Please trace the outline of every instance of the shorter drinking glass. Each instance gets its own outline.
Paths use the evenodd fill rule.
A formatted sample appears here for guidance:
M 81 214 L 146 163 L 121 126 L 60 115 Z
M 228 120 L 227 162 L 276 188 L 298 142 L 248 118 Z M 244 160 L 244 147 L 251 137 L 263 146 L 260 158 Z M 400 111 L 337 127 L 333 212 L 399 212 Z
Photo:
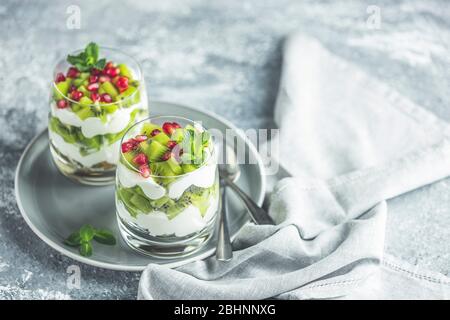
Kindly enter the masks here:
M 116 214 L 122 237 L 130 247 L 142 253 L 161 258 L 172 258 L 185 256 L 199 250 L 211 237 L 219 207 L 219 180 L 217 160 L 214 150 L 213 139 L 206 129 L 198 123 L 184 118 L 165 116 L 145 119 L 135 124 L 127 131 L 122 139 L 120 157 L 116 175 Z

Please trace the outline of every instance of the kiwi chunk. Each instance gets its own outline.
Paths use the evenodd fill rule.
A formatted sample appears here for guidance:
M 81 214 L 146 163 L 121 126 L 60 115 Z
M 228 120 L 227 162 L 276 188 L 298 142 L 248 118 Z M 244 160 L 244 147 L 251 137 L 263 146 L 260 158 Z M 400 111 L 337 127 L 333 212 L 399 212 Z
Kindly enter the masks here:
M 167 160 L 166 161 L 167 165 L 168 165 L 174 174 L 175 175 L 179 175 L 183 173 L 183 170 L 179 163 L 177 162 L 175 158 L 171 157 Z
M 71 80 L 70 79 L 66 79 L 65 81 L 60 82 L 56 84 L 56 88 L 53 90 L 55 100 L 59 100 L 64 98 L 67 94 L 71 84 Z
M 105 82 L 99 87 L 101 88 L 107 93 L 114 99 L 119 95 L 119 93 L 117 89 L 115 87 L 111 82 Z
M 115 104 L 108 104 L 106 105 L 101 105 L 101 108 L 107 113 L 111 114 L 115 112 L 118 108 L 119 107 Z
M 161 132 L 152 138 L 154 141 L 158 142 L 163 145 L 165 146 L 170 140 L 170 139 L 165 133 Z
M 142 212 L 145 213 L 152 211 L 152 205 L 151 207 L 150 202 L 147 198 L 136 193 L 130 198 L 130 203 L 132 204 Z
M 163 131 L 161 127 L 155 124 L 149 122 L 145 122 L 147 123 L 144 123 L 142 128 L 141 130 L 141 134 L 146 135 L 150 137 L 152 132 L 156 129 L 162 132 Z
M 197 169 L 198 167 L 192 164 L 181 164 L 181 167 L 184 173 L 188 173 L 193 171 Z
M 146 154 L 149 159 L 151 162 L 155 162 L 159 161 L 162 156 L 168 151 L 168 148 L 163 145 L 157 141 L 151 141 L 150 146 L 149 146 Z
M 83 107 L 78 111 L 76 113 L 81 120 L 84 120 L 90 117 L 91 117 L 95 116 L 90 107 Z
M 124 64 L 119 64 L 118 67 L 120 71 L 120 75 L 124 76 L 132 80 L 133 77 L 132 74 L 131 70 Z

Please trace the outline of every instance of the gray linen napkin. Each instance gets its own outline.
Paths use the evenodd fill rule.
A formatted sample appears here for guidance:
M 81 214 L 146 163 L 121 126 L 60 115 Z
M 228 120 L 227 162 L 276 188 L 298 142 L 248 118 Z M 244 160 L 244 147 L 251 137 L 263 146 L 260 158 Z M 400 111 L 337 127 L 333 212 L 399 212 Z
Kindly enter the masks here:
M 391 298 L 450 298 L 450 280 L 445 276 L 421 270 L 383 254 L 386 215 L 388 208 L 386 200 L 450 175 L 450 151 L 449 128 L 446 124 L 353 66 L 330 53 L 317 42 L 300 34 L 294 34 L 286 41 L 281 84 L 275 111 L 275 119 L 280 128 L 280 162 L 294 175 L 277 183 L 272 194 L 270 213 L 277 222 L 277 226 L 256 226 L 249 223 L 234 240 L 234 259 L 226 263 L 216 261 L 214 257 L 175 269 L 150 264 L 141 276 L 138 299 L 259 299 L 272 298 L 289 299 L 338 298 L 342 299 Z

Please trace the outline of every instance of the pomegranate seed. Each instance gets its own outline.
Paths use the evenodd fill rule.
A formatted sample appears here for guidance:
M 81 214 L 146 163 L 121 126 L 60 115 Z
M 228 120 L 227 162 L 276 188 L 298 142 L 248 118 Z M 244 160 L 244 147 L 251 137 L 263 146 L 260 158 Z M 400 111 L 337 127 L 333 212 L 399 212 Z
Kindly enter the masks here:
M 107 62 L 107 63 L 104 68 L 104 70 L 109 69 L 114 67 L 114 65 L 112 61 L 111 61 Z
M 90 91 L 97 91 L 99 88 L 99 83 L 95 82 L 96 83 L 91 83 L 87 85 L 87 89 Z
M 162 127 L 164 132 L 170 136 L 171 134 L 172 136 L 172 134 L 175 129 L 173 126 L 173 124 L 168 122 L 165 122 Z
M 172 155 L 171 151 L 167 151 L 161 158 L 162 161 L 166 161 L 170 159 Z
M 71 85 L 69 89 L 69 93 L 70 93 L 76 90 L 77 88 L 73 85 Z
M 128 82 L 128 78 L 121 76 L 119 78 L 118 76 L 116 83 L 115 81 L 116 86 L 120 89 L 127 89 L 129 85 Z
M 112 97 L 108 94 L 105 93 L 101 95 L 101 101 L 104 102 L 108 103 L 112 102 Z
M 133 139 L 140 143 L 141 142 L 145 141 L 149 138 L 145 135 L 138 135 Z
M 123 143 L 122 143 L 121 147 L 122 153 L 126 153 L 134 149 L 135 147 L 135 146 L 132 142 L 128 141 Z
M 67 77 L 74 78 L 76 78 L 79 74 L 80 73 L 78 69 L 74 67 L 73 67 L 69 68 L 69 69 L 67 73 Z
M 114 68 L 108 68 L 105 70 L 105 74 L 111 77 L 115 77 L 116 76 L 120 73 L 120 69 L 118 68 L 112 67 Z
M 93 68 L 95 69 L 92 69 L 91 74 L 93 76 L 97 76 L 101 75 L 101 70 L 97 69 Z
M 56 83 L 58 83 L 66 80 L 66 78 L 63 73 L 57 73 L 55 80 Z
M 159 134 L 160 133 L 162 132 L 158 129 L 154 129 L 151 133 L 152 138 L 153 137 Z
M 57 106 L 59 109 L 63 109 L 67 107 L 68 105 L 67 101 L 63 99 L 59 100 L 58 99 Z
M 139 167 L 139 171 L 142 177 L 147 178 L 149 177 L 151 173 L 150 169 L 147 164 L 144 164 Z
M 174 129 L 182 128 L 181 127 L 178 123 L 174 122 L 172 122 L 172 126 L 174 127 Z
M 100 95 L 98 93 L 94 92 L 90 94 L 90 97 L 92 101 L 96 102 L 100 100 Z
M 76 101 L 78 101 L 82 98 L 80 97 L 83 97 L 83 93 L 79 91 L 75 90 L 71 93 L 71 98 Z
M 148 160 L 147 156 L 143 153 L 139 153 L 136 157 L 133 158 L 133 162 L 134 162 L 139 165 L 142 165 L 147 164 Z
M 111 81 L 111 78 L 110 77 L 105 75 L 101 75 L 99 78 L 99 82 L 102 83 Z
M 96 75 L 92 75 L 90 76 L 89 77 L 89 83 L 95 83 L 97 82 L 99 77 Z
M 169 149 L 173 149 L 177 144 L 176 142 L 171 140 L 171 142 L 170 140 L 167 144 L 167 146 Z

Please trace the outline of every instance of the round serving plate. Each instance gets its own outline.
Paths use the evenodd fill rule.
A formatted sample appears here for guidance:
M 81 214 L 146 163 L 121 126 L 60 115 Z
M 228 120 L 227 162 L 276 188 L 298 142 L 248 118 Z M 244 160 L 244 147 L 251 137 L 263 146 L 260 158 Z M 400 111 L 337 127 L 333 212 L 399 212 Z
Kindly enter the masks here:
M 173 267 L 177 267 L 196 260 L 203 259 L 215 253 L 216 236 L 202 248 L 188 257 L 172 259 L 160 259 L 142 255 L 128 247 L 120 236 L 115 213 L 114 186 L 95 187 L 77 184 L 59 173 L 51 158 L 47 130 L 44 130 L 32 140 L 23 153 L 18 165 L 15 178 L 15 192 L 19 209 L 26 222 L 34 233 L 46 243 L 59 252 L 76 260 L 93 266 L 116 270 L 135 271 L 143 270 L 150 262 Z M 224 132 L 228 129 L 236 130 L 237 139 L 246 144 L 247 159 L 257 159 L 256 164 L 241 165 L 241 175 L 237 183 L 244 190 L 261 206 L 265 192 L 265 181 L 264 168 L 260 157 L 256 149 L 249 140 L 228 121 L 214 114 L 194 108 L 171 103 L 152 101 L 150 105 L 152 116 L 167 115 L 175 115 L 201 122 L 207 128 L 214 128 Z M 87 257 L 80 256 L 77 249 L 66 246 L 63 242 L 66 237 L 81 226 L 88 223 L 97 228 L 111 229 L 115 233 L 118 243 L 114 246 L 107 246 L 93 242 L 93 256 Z M 233 238 L 250 219 L 241 201 L 232 192 L 228 192 L 230 233 Z

